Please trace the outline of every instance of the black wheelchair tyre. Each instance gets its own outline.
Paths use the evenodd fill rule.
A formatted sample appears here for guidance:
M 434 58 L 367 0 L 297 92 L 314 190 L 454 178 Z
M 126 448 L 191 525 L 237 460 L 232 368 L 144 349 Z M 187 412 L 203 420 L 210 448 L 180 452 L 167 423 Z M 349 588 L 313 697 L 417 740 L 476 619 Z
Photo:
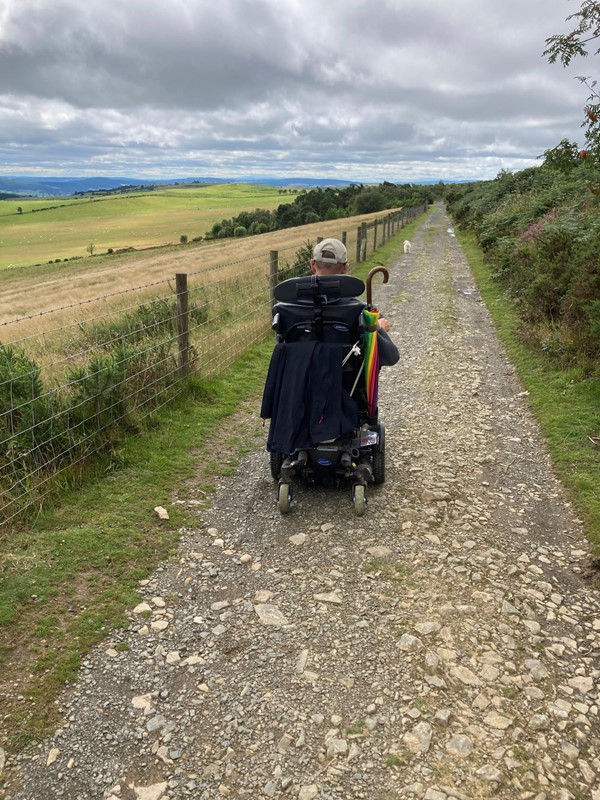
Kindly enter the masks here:
M 283 459 L 283 454 L 279 453 L 271 452 L 270 455 L 270 466 L 271 474 L 274 480 L 278 480 L 280 476 Z
M 381 451 L 377 451 L 373 453 L 372 463 L 374 484 L 378 485 L 385 483 L 385 453 Z
M 385 426 L 383 422 L 379 422 L 376 427 L 377 432 L 379 436 L 379 442 L 377 446 L 377 450 L 384 454 L 385 450 Z

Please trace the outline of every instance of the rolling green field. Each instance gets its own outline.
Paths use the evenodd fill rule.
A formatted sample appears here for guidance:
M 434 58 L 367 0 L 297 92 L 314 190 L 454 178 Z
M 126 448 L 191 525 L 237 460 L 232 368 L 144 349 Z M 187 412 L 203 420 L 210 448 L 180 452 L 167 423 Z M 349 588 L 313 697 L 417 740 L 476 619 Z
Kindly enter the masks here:
M 95 254 L 130 247 L 138 249 L 178 243 L 183 234 L 190 240 L 206 233 L 216 221 L 234 216 L 242 211 L 260 208 L 272 209 L 283 203 L 293 201 L 295 195 L 281 192 L 278 188 L 242 184 L 176 185 L 148 191 L 109 195 L 102 197 L 0 200 L 0 269 L 87 256 L 92 243 Z

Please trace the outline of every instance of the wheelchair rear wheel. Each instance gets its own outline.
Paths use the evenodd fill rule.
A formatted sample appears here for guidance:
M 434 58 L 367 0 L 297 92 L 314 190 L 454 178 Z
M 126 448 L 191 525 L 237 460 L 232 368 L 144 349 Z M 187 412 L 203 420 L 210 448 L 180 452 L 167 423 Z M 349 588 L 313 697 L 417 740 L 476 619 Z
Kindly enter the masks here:
M 280 453 L 270 452 L 270 466 L 271 474 L 274 480 L 278 480 L 280 476 L 282 463 L 283 463 L 283 454 Z
M 373 453 L 372 463 L 374 484 L 379 485 L 385 483 L 385 453 L 381 451 L 377 451 Z
M 385 482 L 385 426 L 383 422 L 379 422 L 376 428 L 379 438 L 378 446 L 372 457 L 373 476 L 374 482 L 377 486 Z

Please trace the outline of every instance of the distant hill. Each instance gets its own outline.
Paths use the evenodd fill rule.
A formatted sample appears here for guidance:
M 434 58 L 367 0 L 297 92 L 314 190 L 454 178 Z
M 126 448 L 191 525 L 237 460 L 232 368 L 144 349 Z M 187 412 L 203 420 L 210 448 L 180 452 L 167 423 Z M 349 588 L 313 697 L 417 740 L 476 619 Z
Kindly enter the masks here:
M 150 189 L 169 185 L 188 184 L 208 184 L 241 183 L 286 188 L 296 188 L 337 187 L 358 184 L 362 182 L 329 178 L 297 178 L 249 177 L 227 178 L 216 177 L 184 178 L 167 179 L 156 181 L 126 177 L 20 177 L 0 176 L 0 196 L 5 195 L 20 197 L 43 197 L 64 196 L 92 192 L 103 192 L 135 190 L 142 187 Z M 406 183 L 424 184 L 434 184 L 440 182 L 435 180 L 420 180 Z
M 205 184 L 246 183 L 286 188 L 312 188 L 320 186 L 345 186 L 356 182 L 333 179 L 299 178 L 224 178 L 212 177 L 165 179 L 160 181 L 122 177 L 18 177 L 0 176 L 0 194 L 9 194 L 13 196 L 26 197 L 68 196 L 78 193 L 110 191 L 121 189 L 146 187 L 153 188 L 167 185 L 188 184 Z

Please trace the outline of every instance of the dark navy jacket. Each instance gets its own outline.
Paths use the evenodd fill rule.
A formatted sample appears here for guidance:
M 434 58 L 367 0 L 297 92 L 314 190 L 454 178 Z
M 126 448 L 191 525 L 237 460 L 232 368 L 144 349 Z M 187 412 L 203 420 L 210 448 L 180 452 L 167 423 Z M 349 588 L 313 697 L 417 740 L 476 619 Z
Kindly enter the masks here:
M 263 395 L 261 418 L 271 418 L 266 450 L 287 455 L 297 450 L 313 448 L 324 441 L 353 433 L 358 423 L 358 410 L 355 402 L 345 390 L 339 391 L 342 384 L 342 361 L 348 350 L 347 345 L 325 343 L 318 341 L 304 341 L 291 344 L 281 343 L 276 345 L 271 359 Z

